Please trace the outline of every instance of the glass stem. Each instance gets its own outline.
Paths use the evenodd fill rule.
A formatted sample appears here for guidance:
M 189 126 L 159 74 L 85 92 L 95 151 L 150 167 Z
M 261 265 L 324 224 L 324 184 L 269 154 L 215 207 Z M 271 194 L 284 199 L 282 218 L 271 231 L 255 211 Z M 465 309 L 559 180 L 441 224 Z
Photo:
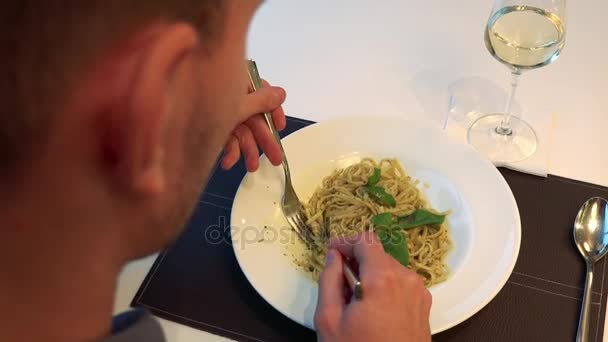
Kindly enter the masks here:
M 516 91 L 519 81 L 521 74 L 521 70 L 514 70 L 511 74 L 511 86 L 509 94 L 508 99 L 504 113 L 503 118 L 500 124 L 495 130 L 497 134 L 501 135 L 508 136 L 512 135 L 512 129 L 510 123 L 511 116 L 512 106 L 514 102 Z

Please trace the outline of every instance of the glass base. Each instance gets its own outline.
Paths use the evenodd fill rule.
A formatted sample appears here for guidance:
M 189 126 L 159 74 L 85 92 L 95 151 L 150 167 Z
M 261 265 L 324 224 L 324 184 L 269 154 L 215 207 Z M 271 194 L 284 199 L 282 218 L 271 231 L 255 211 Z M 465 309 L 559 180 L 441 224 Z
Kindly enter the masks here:
M 535 132 L 531 126 L 524 121 L 516 117 L 511 117 L 510 122 L 511 126 L 511 130 L 510 134 L 501 134 L 499 127 L 503 118 L 503 114 L 490 114 L 478 118 L 471 126 L 468 131 L 468 141 L 474 148 L 494 162 L 503 163 L 509 163 L 523 160 L 533 155 L 536 150 L 538 140 Z

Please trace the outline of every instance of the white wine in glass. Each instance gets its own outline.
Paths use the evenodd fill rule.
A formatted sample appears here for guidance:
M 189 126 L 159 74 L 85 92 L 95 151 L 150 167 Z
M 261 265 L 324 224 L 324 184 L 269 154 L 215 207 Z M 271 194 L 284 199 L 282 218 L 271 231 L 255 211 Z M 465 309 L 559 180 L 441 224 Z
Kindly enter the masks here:
M 565 0 L 496 0 L 485 30 L 485 42 L 489 53 L 511 70 L 511 88 L 504 113 L 498 113 L 482 116 L 473 123 L 468 132 L 468 140 L 475 148 L 495 162 L 513 162 L 522 160 L 530 156 L 537 150 L 537 137 L 532 127 L 522 120 L 510 115 L 519 79 L 523 71 L 544 66 L 553 62 L 559 57 L 565 41 Z

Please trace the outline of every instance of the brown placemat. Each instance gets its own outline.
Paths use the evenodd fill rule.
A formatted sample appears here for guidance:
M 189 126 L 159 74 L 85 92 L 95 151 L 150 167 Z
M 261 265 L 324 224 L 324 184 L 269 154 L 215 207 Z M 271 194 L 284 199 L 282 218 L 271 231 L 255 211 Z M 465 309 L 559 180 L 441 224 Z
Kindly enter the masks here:
M 572 222 L 580 205 L 588 198 L 594 196 L 608 196 L 608 189 L 558 177 L 540 178 L 508 170 L 501 170 L 513 191 L 519 207 L 522 223 L 522 243 L 518 261 L 511 277 L 500 293 L 485 308 L 463 323 L 445 332 L 433 336 L 433 341 L 573 341 L 576 331 L 585 273 L 584 265 L 572 241 Z M 159 256 L 133 300 L 133 306 L 145 307 L 159 317 L 241 341 L 311 341 L 316 338 L 314 333 L 284 317 L 263 300 L 250 285 L 238 266 L 230 241 L 230 212 L 234 195 L 246 171 L 242 163 L 229 172 L 219 170 L 213 175 L 196 211 L 184 233 L 176 243 Z M 603 260 L 596 267 L 591 323 L 592 341 L 601 342 L 608 286 L 605 282 L 606 264 Z M 288 117 L 288 126 L 283 136 L 308 125 L 313 122 Z
M 585 275 L 585 266 L 574 244 L 572 234 L 573 221 L 580 206 L 587 199 L 594 196 L 608 196 L 608 189 L 593 185 L 554 176 L 540 178 L 504 169 L 500 169 L 515 195 L 520 212 L 522 224 L 521 250 L 513 273 L 502 291 L 483 309 L 464 323 L 434 337 L 433 341 L 574 341 L 577 328 Z M 596 265 L 596 274 L 593 290 L 591 316 L 591 341 L 602 342 L 608 284 L 605 284 L 606 264 L 605 259 Z

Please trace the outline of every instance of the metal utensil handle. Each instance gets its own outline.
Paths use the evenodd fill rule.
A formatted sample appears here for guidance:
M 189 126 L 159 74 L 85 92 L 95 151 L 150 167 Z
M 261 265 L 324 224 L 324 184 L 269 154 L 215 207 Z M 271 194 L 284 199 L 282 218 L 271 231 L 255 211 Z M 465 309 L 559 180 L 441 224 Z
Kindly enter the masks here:
M 282 165 L 285 173 L 286 183 L 291 181 L 291 176 L 289 166 L 281 140 L 279 133 L 274 124 L 271 113 L 266 112 L 264 115 L 266 121 L 273 135 L 279 146 L 282 153 L 283 160 Z M 248 72 L 254 92 L 262 87 L 262 83 L 256 63 L 252 60 L 248 60 Z
M 363 291 L 362 284 L 359 278 L 355 273 L 350 266 L 351 258 L 345 258 L 343 265 L 343 273 L 351 290 L 353 296 L 355 300 L 361 300 L 363 297 Z M 322 232 L 324 241 L 325 243 L 329 243 L 330 236 L 329 227 L 329 218 L 325 214 L 325 210 L 322 214 L 323 222 L 323 228 Z
M 361 300 L 363 296 L 363 290 L 361 282 L 348 264 L 345 259 L 343 270 L 343 272 L 351 290 L 355 299 L 357 300 Z
M 587 274 L 580 317 L 576 340 L 576 342 L 589 342 L 589 318 L 591 302 L 592 287 L 593 277 L 593 262 L 587 262 Z

